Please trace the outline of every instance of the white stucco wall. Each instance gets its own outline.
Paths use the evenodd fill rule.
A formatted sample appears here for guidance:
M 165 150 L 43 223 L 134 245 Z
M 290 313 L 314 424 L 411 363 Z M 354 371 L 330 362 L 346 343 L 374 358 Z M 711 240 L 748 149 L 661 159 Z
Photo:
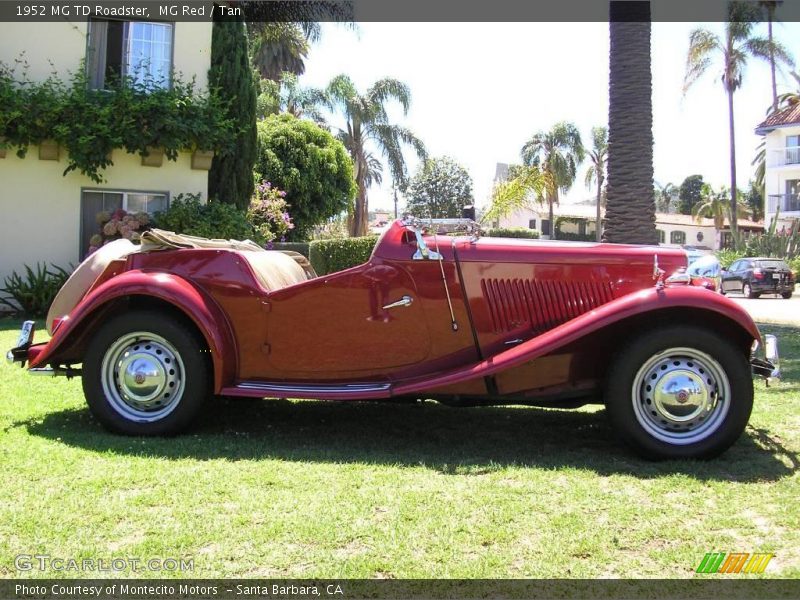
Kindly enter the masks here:
M 3 216 L 0 222 L 0 281 L 13 270 L 20 270 L 23 264 L 33 265 L 38 261 L 50 263 L 65 267 L 72 263 L 77 265 L 80 251 L 80 220 L 81 192 L 83 188 L 131 191 L 166 192 L 172 197 L 180 193 L 205 193 L 207 186 L 207 171 L 191 169 L 191 153 L 181 153 L 177 162 L 164 159 L 162 167 L 143 167 L 139 156 L 116 150 L 111 157 L 115 164 L 104 172 L 107 182 L 98 184 L 75 172 L 62 176 L 67 163 L 63 155 L 59 161 L 38 160 L 38 147 L 31 147 L 26 158 L 20 159 L 11 150 L 0 162 L 0 206 Z
M 0 61 L 12 66 L 18 58 L 28 64 L 28 77 L 35 81 L 42 81 L 55 72 L 62 79 L 79 69 L 86 54 L 88 23 L 50 22 L 0 22 Z M 180 78 L 187 81 L 196 78 L 197 85 L 201 90 L 207 87 L 210 61 L 212 26 L 211 22 L 175 22 L 174 29 L 173 68 Z
M 797 126 L 780 128 L 773 131 L 765 136 L 766 150 L 765 195 L 765 228 L 769 226 L 774 217 L 775 213 L 769 211 L 769 196 L 775 194 L 786 194 L 786 181 L 800 179 L 800 164 L 794 164 L 784 165 L 785 159 L 781 152 L 787 145 L 787 136 L 800 135 L 800 125 Z M 789 217 L 796 218 L 800 217 L 800 212 L 781 213 L 779 217 Z M 788 220 L 780 218 L 779 225 L 788 224 Z

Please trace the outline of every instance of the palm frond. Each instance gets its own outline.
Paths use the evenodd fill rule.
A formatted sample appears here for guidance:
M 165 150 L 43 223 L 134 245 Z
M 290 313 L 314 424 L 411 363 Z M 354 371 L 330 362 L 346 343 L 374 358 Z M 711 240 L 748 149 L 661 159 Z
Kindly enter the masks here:
M 404 116 L 408 113 L 411 101 L 411 93 L 410 89 L 405 83 L 393 78 L 383 78 L 375 83 L 368 90 L 366 96 L 370 103 L 384 107 L 388 101 L 392 100 L 396 101 L 402 106 Z
M 705 73 L 712 63 L 711 55 L 716 50 L 721 49 L 721 45 L 719 37 L 715 34 L 705 29 L 700 28 L 693 30 L 690 34 L 690 40 L 689 49 L 687 54 L 686 69 L 683 86 L 684 95 L 692 85 Z

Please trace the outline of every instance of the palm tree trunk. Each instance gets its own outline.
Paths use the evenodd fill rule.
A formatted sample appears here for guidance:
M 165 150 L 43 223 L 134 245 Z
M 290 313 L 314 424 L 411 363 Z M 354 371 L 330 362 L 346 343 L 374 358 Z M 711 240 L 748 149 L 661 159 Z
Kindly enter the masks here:
M 736 184 L 736 163 L 735 140 L 734 113 L 733 94 L 734 92 L 729 86 L 727 90 L 728 98 L 729 120 L 730 156 L 730 172 L 731 194 L 731 211 L 730 218 L 731 232 L 733 239 L 735 248 L 738 249 L 739 245 L 738 236 L 737 211 L 737 206 L 736 197 L 737 193 Z
M 357 194 L 352 216 L 349 220 L 349 236 L 354 237 L 365 235 L 366 229 L 366 204 L 367 202 L 365 182 L 357 174 Z
M 777 98 L 776 75 L 776 67 L 774 55 L 773 40 L 773 9 L 770 8 L 768 20 L 768 36 L 770 47 L 770 60 L 771 76 L 772 96 L 773 100 L 772 109 L 773 113 L 777 111 L 778 102 Z
M 652 92 L 650 3 L 646 1 L 623 1 L 611 0 L 610 5 L 609 137 L 608 149 L 606 224 L 602 238 L 609 242 L 655 244 L 658 240 L 655 224 L 655 212 L 653 174 Z
M 601 206 L 602 188 L 603 178 L 598 176 L 597 194 L 596 198 L 597 202 L 596 211 L 596 241 L 601 243 L 602 239 L 602 219 Z
M 556 239 L 556 232 L 554 218 L 554 205 L 556 201 L 556 195 L 552 192 L 548 192 L 547 196 L 549 208 L 550 232 L 549 239 Z

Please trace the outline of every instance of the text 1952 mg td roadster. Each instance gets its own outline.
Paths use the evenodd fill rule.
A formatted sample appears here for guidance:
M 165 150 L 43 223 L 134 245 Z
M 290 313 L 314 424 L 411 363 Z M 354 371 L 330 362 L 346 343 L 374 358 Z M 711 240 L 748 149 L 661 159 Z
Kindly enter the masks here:
M 141 247 L 122 240 L 109 244 L 85 260 L 61 290 L 48 317 L 51 341 L 33 345 L 33 323 L 26 322 L 18 344 L 7 356 L 37 374 L 80 376 L 91 413 L 108 429 L 129 435 L 166 435 L 184 430 L 210 396 L 283 397 L 341 400 L 433 399 L 456 406 L 517 404 L 570 408 L 593 402 L 604 403 L 611 422 L 620 437 L 642 455 L 653 458 L 712 457 L 727 449 L 745 429 L 753 403 L 753 376 L 778 376 L 776 339 L 761 335 L 749 315 L 739 305 L 695 282 L 685 273 L 687 259 L 683 250 L 658 247 L 482 238 L 476 224 L 467 220 L 420 221 L 409 217 L 392 223 L 380 237 L 366 264 L 318 277 L 301 255 L 265 250 L 252 243 L 191 238 L 157 230 L 144 234 Z

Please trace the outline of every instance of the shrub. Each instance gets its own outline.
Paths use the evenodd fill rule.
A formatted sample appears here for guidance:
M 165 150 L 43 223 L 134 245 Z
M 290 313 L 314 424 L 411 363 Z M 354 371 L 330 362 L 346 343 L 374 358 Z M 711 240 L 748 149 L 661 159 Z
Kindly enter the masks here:
M 326 130 L 312 122 L 294 117 L 288 114 L 271 116 L 258 123 L 258 156 L 254 171 L 259 180 L 267 180 L 287 193 L 286 197 L 295 226 L 288 238 L 292 241 L 304 241 L 314 226 L 348 209 L 356 193 L 352 161 L 344 145 Z
M 577 233 L 560 231 L 556 233 L 556 239 L 562 241 L 574 241 L 589 242 L 596 241 L 596 238 L 594 234 L 583 234 Z
M 519 227 L 517 228 L 497 228 L 489 229 L 486 235 L 490 237 L 523 238 L 528 239 L 538 239 L 540 235 L 539 231 L 536 230 Z
M 723 269 L 728 269 L 732 263 L 746 255 L 744 251 L 739 251 L 732 249 L 725 249 L 714 252 Z
M 0 303 L 9 307 L 15 312 L 21 312 L 27 316 L 44 317 L 57 293 L 69 277 L 70 272 L 60 267 L 52 265 L 50 270 L 45 263 L 37 263 L 35 271 L 25 264 L 25 277 L 21 276 L 15 271 L 9 276 L 4 279 L 4 286 L 0 291 L 8 297 L 0 297 Z
M 308 258 L 310 253 L 310 244 L 306 242 L 272 242 L 267 244 L 266 248 L 270 250 L 289 251 L 297 252 Z
M 247 213 L 247 219 L 263 240 L 270 242 L 276 239 L 284 241 L 288 232 L 295 228 L 288 211 L 288 207 L 284 198 L 286 193 L 273 187 L 270 182 L 263 182 L 256 189 L 255 194 L 250 203 Z
M 223 151 L 229 147 L 235 131 L 233 121 L 225 116 L 225 104 L 215 92 L 204 94 L 197 91 L 194 82 L 183 82 L 174 76 L 170 88 L 155 87 L 147 78 L 143 81 L 128 77 L 109 84 L 108 89 L 97 90 L 90 87 L 85 69 L 79 69 L 66 84 L 53 75 L 43 82 L 34 82 L 27 77 L 27 66 L 20 59 L 14 68 L 0 62 L 0 136 L 5 137 L 5 146 L 17 146 L 17 155 L 23 159 L 29 146 L 38 144 L 47 139 L 53 139 L 69 152 L 64 175 L 76 169 L 98 184 L 103 182 L 102 170 L 112 164 L 108 157 L 112 149 L 121 148 L 131 153 L 147 154 L 149 146 L 163 148 L 168 160 L 176 160 L 180 151 L 197 149 Z M 20 64 L 23 71 L 20 76 L 15 71 Z
M 200 194 L 180 194 L 172 200 L 168 209 L 155 214 L 154 219 L 155 227 L 184 234 L 209 238 L 232 239 L 253 239 L 260 242 L 260 237 L 248 220 L 245 212 L 230 204 L 212 200 L 204 204 L 200 200 Z
M 367 262 L 377 241 L 377 235 L 351 238 L 312 241 L 310 244 L 309 259 L 317 274 L 322 275 L 339 271 Z
M 795 282 L 800 282 L 800 255 L 791 259 L 787 260 L 788 265 L 793 272 L 795 277 Z
M 99 229 L 97 233 L 91 237 L 88 250 L 90 254 L 95 251 L 101 246 L 113 240 L 123 238 L 135 242 L 139 241 L 141 232 L 150 229 L 151 218 L 146 212 L 128 213 L 124 210 L 119 209 L 111 213 L 103 211 L 96 214 L 96 219 Z

